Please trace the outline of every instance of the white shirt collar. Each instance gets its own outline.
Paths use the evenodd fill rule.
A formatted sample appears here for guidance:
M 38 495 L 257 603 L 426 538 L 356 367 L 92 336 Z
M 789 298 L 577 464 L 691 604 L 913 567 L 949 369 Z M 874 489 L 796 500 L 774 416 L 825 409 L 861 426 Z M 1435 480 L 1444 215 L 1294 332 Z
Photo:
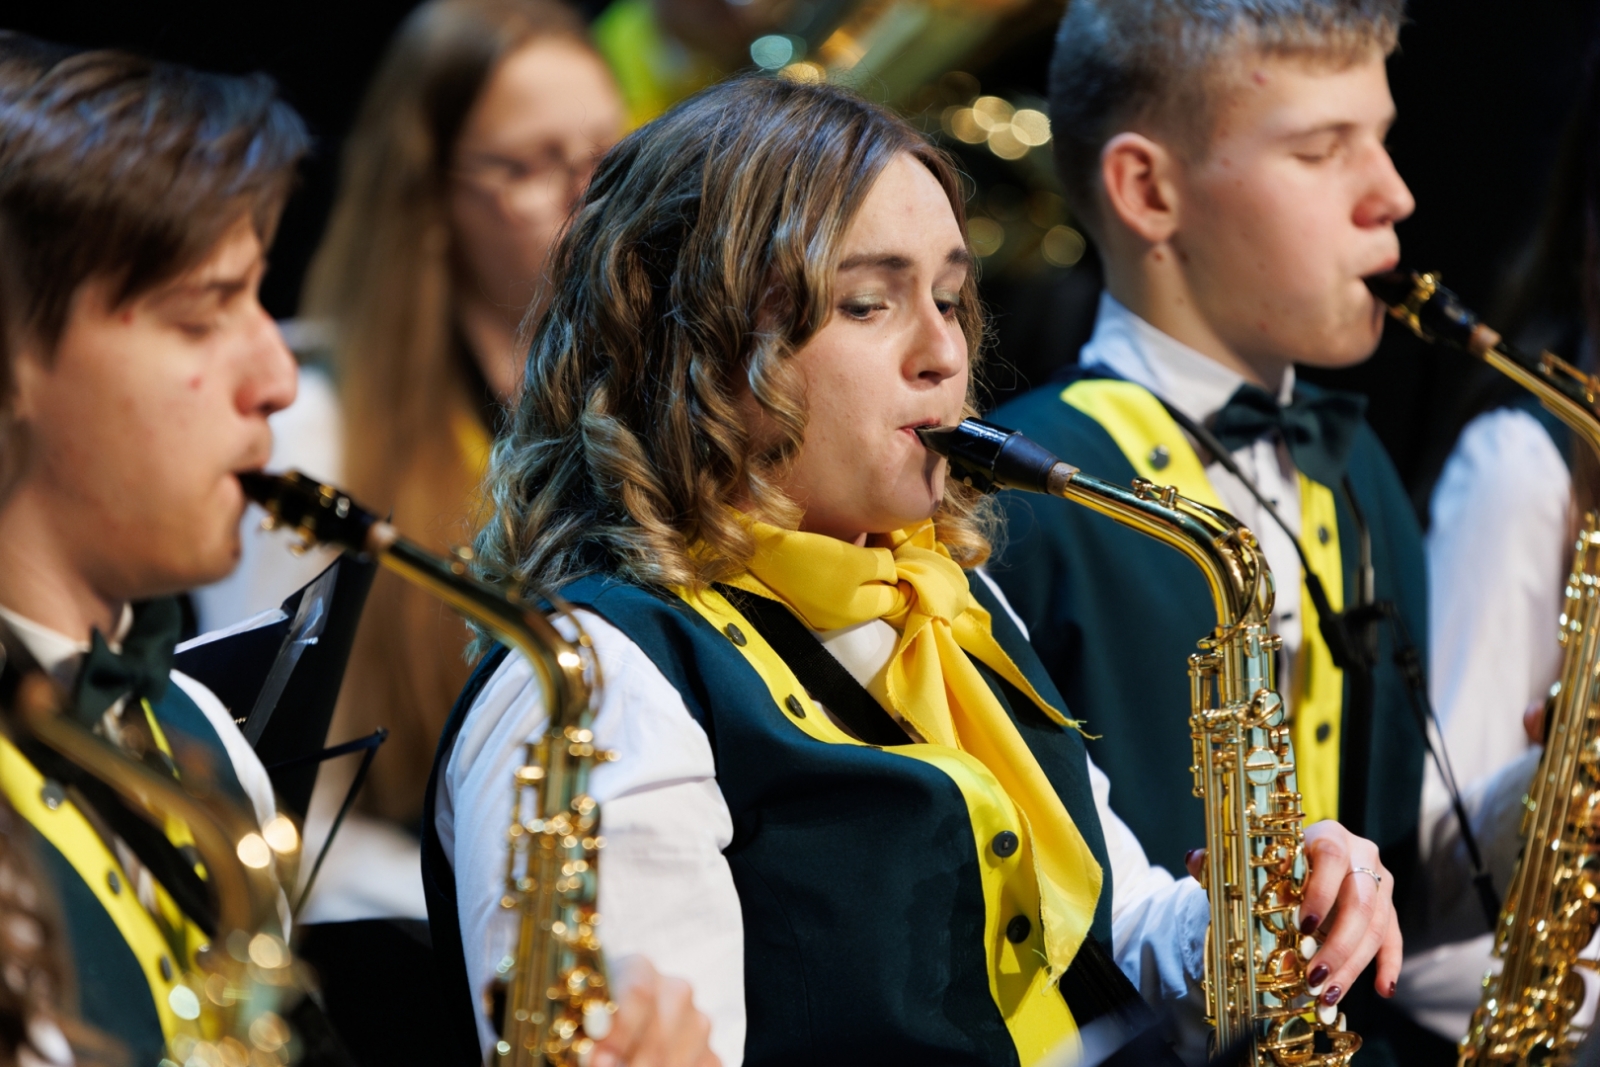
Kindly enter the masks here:
M 61 684 L 69 686 L 75 678 L 79 662 L 89 652 L 90 642 L 81 642 L 0 606 L 0 618 L 44 671 Z M 114 651 L 120 651 L 121 642 L 130 630 L 133 622 L 132 606 L 125 604 L 115 633 L 107 642 Z
M 1193 420 L 1203 423 L 1221 409 L 1246 378 L 1160 330 L 1129 310 L 1107 291 L 1102 291 L 1093 335 L 1079 356 L 1082 367 L 1100 367 L 1149 390 Z M 1287 403 L 1293 397 L 1294 367 L 1287 368 L 1278 394 L 1280 402 Z

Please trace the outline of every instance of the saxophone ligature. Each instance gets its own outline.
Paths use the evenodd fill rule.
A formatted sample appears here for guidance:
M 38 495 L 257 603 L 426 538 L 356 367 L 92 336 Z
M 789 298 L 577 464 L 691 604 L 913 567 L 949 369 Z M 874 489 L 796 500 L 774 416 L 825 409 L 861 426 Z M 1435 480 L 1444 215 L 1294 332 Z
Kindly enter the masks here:
M 1584 997 L 1581 953 L 1600 924 L 1600 710 L 1595 686 L 1600 679 L 1600 514 L 1585 514 L 1577 539 L 1558 632 L 1564 652 L 1560 678 L 1548 706 L 1545 748 L 1525 801 L 1522 850 L 1494 932 L 1494 953 L 1503 966 L 1485 977 L 1481 999 L 1459 1048 L 1461 1065 L 1566 1064 L 1572 1061 L 1587 1029 L 1573 1023 Z M 1366 279 L 1368 286 L 1396 318 L 1426 340 L 1441 342 L 1476 356 L 1527 389 L 1600 457 L 1600 381 L 1547 352 L 1534 355 L 1518 351 L 1468 311 L 1435 275 L 1396 271 Z
M 518 914 L 516 948 L 501 964 L 494 988 L 484 991 L 489 1018 L 498 1020 L 500 1038 L 489 1060 L 505 1067 L 577 1067 L 608 1030 L 614 1007 L 597 928 L 598 855 L 603 846 L 598 805 L 588 792 L 591 767 L 614 756 L 595 745 L 592 727 L 600 672 L 589 640 L 580 627 L 570 642 L 537 606 L 514 592 L 497 589 L 470 574 L 471 550 L 462 546 L 449 558 L 428 552 L 333 488 L 292 471 L 284 476 L 250 473 L 238 476 L 247 496 L 267 509 L 269 526 L 292 528 L 304 545 L 325 544 L 377 558 L 382 565 L 429 592 L 521 654 L 542 679 L 549 724 L 514 773 L 503 908 Z M 551 596 L 551 603 L 577 626 L 571 611 Z
M 1274 682 L 1275 654 L 1282 642 L 1268 630 L 1275 591 L 1270 571 L 1253 534 L 1230 516 L 1139 479 L 1128 489 L 1085 474 L 1018 433 L 969 418 L 956 427 L 918 430 L 927 448 L 948 458 L 953 476 L 981 489 L 1005 488 L 1044 493 L 1078 503 L 1177 549 L 1201 569 L 1208 583 L 1219 621 L 1189 660 L 1194 789 L 1205 805 L 1207 858 L 1203 877 L 1212 915 L 1206 943 L 1205 988 L 1214 1049 L 1232 1051 L 1249 1045 L 1251 1067 L 1346 1067 L 1362 1043 L 1341 1014 L 1315 1005 L 1305 978 L 1305 964 L 1313 950 L 1298 930 L 1298 910 L 1308 869 L 1303 846 L 1303 823 L 1288 716 Z
M 300 847 L 298 831 L 287 817 L 279 815 L 261 828 L 252 814 L 217 793 L 157 772 L 62 712 L 66 698 L 59 686 L 40 670 L 23 672 L 14 691 L 10 717 L 13 727 L 53 750 L 81 771 L 109 787 L 128 809 L 165 833 L 179 826 L 192 842 L 217 906 L 214 937 L 182 959 L 167 1003 L 178 1022 L 160 1066 L 239 1063 L 259 1067 L 286 1067 L 300 1057 L 301 1044 L 287 1017 L 310 987 L 310 975 L 291 953 L 279 921 L 280 878 L 292 878 Z

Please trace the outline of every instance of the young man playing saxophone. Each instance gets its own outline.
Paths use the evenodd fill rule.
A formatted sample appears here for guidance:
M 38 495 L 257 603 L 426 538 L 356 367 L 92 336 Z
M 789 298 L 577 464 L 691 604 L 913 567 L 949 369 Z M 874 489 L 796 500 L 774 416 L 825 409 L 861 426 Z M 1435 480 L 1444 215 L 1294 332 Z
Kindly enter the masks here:
M 68 54 L 13 35 L 0 38 L 0 242 L 0 322 L 0 685 L 0 705 L 10 705 L 20 672 L 40 668 L 72 695 L 65 713 L 119 745 L 137 736 L 156 742 L 143 761 L 227 795 L 263 826 L 277 816 L 271 786 L 260 761 L 214 693 L 170 668 L 179 619 L 173 595 L 226 576 L 238 560 L 243 497 L 237 474 L 261 467 L 271 452 L 268 417 L 296 395 L 296 365 L 258 298 L 267 247 L 307 140 L 303 125 L 266 79 L 210 75 L 110 51 Z M 156 1064 L 178 1025 L 174 988 L 203 941 L 209 893 L 202 878 L 185 888 L 183 845 L 84 795 L 93 783 L 71 777 L 71 768 L 14 731 L 0 738 L 0 790 L 35 830 L 72 942 L 80 1016 L 125 1044 L 135 1064 Z M 642 963 L 618 989 L 623 1005 L 603 1052 L 688 1064 L 704 1046 L 704 1020 L 694 1013 L 684 983 L 664 981 Z
M 991 415 L 1093 474 L 1116 481 L 1144 478 L 1235 513 L 1257 534 L 1277 578 L 1274 628 L 1285 640 L 1279 683 L 1294 712 L 1293 736 L 1307 821 L 1337 817 L 1380 843 L 1412 947 L 1475 935 L 1485 928 L 1452 822 L 1418 827 L 1424 744 L 1395 655 L 1406 639 L 1425 649 L 1425 573 L 1418 527 L 1399 479 L 1362 416 L 1362 400 L 1296 383 L 1293 364 L 1335 368 L 1361 362 L 1376 348 L 1384 314 L 1361 280 L 1398 262 L 1394 225 L 1415 207 L 1383 144 L 1394 114 L 1384 69 L 1402 18 L 1401 0 L 1226 0 L 1082 0 L 1072 5 L 1062 25 L 1052 72 L 1052 117 L 1058 162 L 1075 214 L 1096 240 L 1108 278 L 1094 335 L 1067 379 L 1020 397 Z M 1209 596 L 1186 562 L 1109 522 L 1057 501 L 1006 494 L 1010 542 L 992 572 L 1024 619 L 1050 672 L 1094 735 L 1090 753 L 1112 778 L 1112 801 L 1155 859 L 1178 871 L 1202 826 L 1202 807 L 1189 797 L 1188 656 L 1213 624 Z M 1368 562 L 1377 600 L 1391 604 L 1403 625 L 1381 625 L 1366 677 L 1321 631 L 1308 572 L 1319 576 L 1331 614 L 1360 603 Z M 1469 795 L 1502 888 L 1517 846 L 1514 804 L 1532 768 L 1524 763 Z M 1376 1003 L 1362 996 L 1350 1005 L 1351 1027 L 1365 1036 L 1364 1064 L 1395 1054 Z M 1351 872 L 1341 908 L 1383 882 L 1381 871 Z M 1352 989 L 1329 982 L 1322 996 L 1336 1003 Z M 1314 933 L 1326 916 L 1305 915 L 1304 932 Z M 1417 871 L 1419 837 L 1429 864 Z

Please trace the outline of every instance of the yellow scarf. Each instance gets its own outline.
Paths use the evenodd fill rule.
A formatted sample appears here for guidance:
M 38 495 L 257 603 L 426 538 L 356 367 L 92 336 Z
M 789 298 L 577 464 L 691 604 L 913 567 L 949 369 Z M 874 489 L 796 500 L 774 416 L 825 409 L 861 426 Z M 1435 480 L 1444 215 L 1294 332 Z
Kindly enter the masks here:
M 1077 727 L 1038 694 L 992 635 L 990 615 L 972 599 L 966 575 L 936 539 L 932 522 L 886 536 L 888 547 L 860 547 L 823 535 L 795 532 L 752 521 L 757 548 L 747 572 L 728 584 L 787 604 L 812 630 L 829 631 L 881 618 L 900 633 L 884 679 L 888 706 L 930 743 L 964 751 L 985 765 L 1019 809 L 1038 881 L 1043 939 L 1052 974 L 1062 973 L 1076 953 L 1090 927 L 1103 880 L 1101 868 L 1024 740 L 969 655 L 1001 675 L 1058 724 Z

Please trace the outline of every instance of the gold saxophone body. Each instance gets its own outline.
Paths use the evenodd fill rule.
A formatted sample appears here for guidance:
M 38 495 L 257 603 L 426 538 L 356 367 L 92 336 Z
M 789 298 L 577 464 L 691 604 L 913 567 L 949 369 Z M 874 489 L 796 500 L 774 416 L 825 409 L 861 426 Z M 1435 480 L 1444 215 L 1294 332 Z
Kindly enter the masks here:
M 1461 1065 L 1562 1064 L 1571 1062 L 1585 1032 L 1572 1021 L 1584 998 L 1579 956 L 1600 923 L 1600 710 L 1596 706 L 1600 665 L 1600 518 L 1592 511 L 1583 518 L 1558 628 L 1564 663 L 1547 714 L 1545 749 L 1525 802 L 1522 851 L 1495 930 L 1494 954 L 1502 961 L 1501 971 L 1485 977 L 1482 997 L 1459 1049 Z M 1397 318 L 1425 339 L 1441 341 L 1471 353 L 1531 391 L 1600 456 L 1600 382 L 1547 352 L 1534 356 L 1519 352 L 1468 312 L 1434 275 L 1396 272 L 1367 280 L 1369 286 Z
M 491 1018 L 499 1017 L 501 1037 L 491 1062 L 512 1067 L 575 1067 L 608 1028 L 614 1007 L 597 931 L 598 854 L 604 843 L 599 831 L 599 810 L 587 787 L 592 766 L 614 757 L 593 745 L 593 694 L 600 673 L 588 639 L 579 628 L 576 642 L 567 640 L 536 606 L 469 575 L 470 549 L 460 548 L 454 558 L 438 556 L 411 542 L 339 491 L 293 472 L 285 476 L 241 474 L 246 494 L 266 508 L 271 523 L 291 528 L 308 544 L 321 543 L 375 556 L 387 568 L 431 593 L 523 655 L 543 681 L 549 724 L 539 740 L 528 745 L 525 763 L 516 769 L 512 785 L 504 908 L 519 914 L 515 953 L 502 962 L 494 988 L 486 991 Z
M 1342 1013 L 1328 1023 L 1318 1019 L 1304 974 L 1307 957 L 1297 920 L 1307 866 L 1303 848 L 1303 819 L 1288 717 L 1273 678 L 1280 639 L 1269 631 L 1275 587 L 1266 560 L 1251 532 L 1228 515 L 1141 480 L 1129 489 L 1089 476 L 1018 434 L 970 418 L 957 427 L 918 431 L 929 448 L 949 458 L 952 475 L 982 488 L 999 487 L 1046 493 L 1078 503 L 1164 543 L 1185 555 L 1205 575 L 1217 614 L 1217 627 L 1203 638 L 1190 661 L 1194 793 L 1205 802 L 1208 852 L 1203 879 L 1212 911 L 1206 950 L 1207 1011 L 1217 1050 L 1233 1050 L 1250 1043 L 1252 1067 L 1345 1067 L 1360 1047 L 1360 1037 L 1346 1030 Z
M 14 724 L 111 789 L 130 810 L 163 830 L 178 823 L 188 831 L 218 905 L 216 938 L 195 953 L 194 967 L 186 961 L 167 1001 L 183 1026 L 169 1038 L 165 1066 L 192 1063 L 248 1063 L 255 1067 L 276 1067 L 292 1063 L 301 1049 L 284 1015 L 307 990 L 307 974 L 293 958 L 282 936 L 278 907 L 282 895 L 278 869 L 294 870 L 300 841 L 291 821 L 280 815 L 260 829 L 253 815 L 222 796 L 198 796 L 172 777 L 158 773 L 62 713 L 64 694 L 45 674 L 33 670 L 19 679 L 12 711 Z

